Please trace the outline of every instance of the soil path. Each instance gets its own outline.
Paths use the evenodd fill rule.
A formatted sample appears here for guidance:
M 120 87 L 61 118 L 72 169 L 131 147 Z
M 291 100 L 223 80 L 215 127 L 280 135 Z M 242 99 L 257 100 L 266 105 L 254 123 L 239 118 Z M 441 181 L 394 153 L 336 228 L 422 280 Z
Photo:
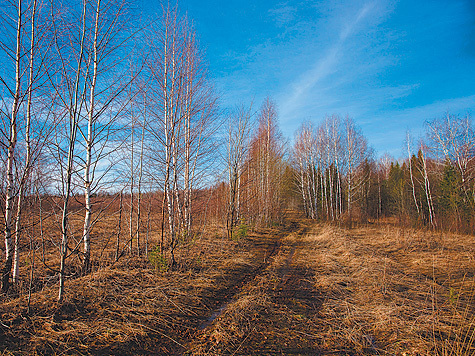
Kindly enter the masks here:
M 316 351 L 305 334 L 307 317 L 315 314 L 321 303 L 321 298 L 315 289 L 311 280 L 313 272 L 296 263 L 295 257 L 304 246 L 301 241 L 308 228 L 303 221 L 291 215 L 288 219 L 287 227 L 281 234 L 259 237 L 253 242 L 257 259 L 262 260 L 258 267 L 242 277 L 239 286 L 222 293 L 215 308 L 199 326 L 186 346 L 187 352 L 194 355 L 209 354 L 217 355 L 226 354 L 238 355 L 259 354 L 289 354 L 314 355 Z M 296 317 L 298 325 L 289 325 L 283 314 Z M 282 337 L 282 333 L 287 333 L 287 337 Z M 298 336 L 293 335 L 289 328 Z

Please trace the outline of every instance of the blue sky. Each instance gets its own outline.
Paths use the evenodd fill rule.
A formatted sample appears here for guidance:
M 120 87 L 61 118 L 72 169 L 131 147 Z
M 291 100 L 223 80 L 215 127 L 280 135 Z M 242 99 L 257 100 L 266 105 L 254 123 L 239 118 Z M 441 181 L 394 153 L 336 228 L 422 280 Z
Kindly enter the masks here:
M 181 0 L 178 6 L 192 18 L 210 67 L 210 73 L 221 96 L 221 102 L 224 107 L 253 102 L 257 110 L 265 96 L 272 96 L 278 107 L 280 128 L 291 141 L 295 131 L 303 121 L 321 122 L 326 115 L 337 114 L 351 116 L 360 126 L 378 155 L 388 153 L 396 157 L 401 157 L 406 130 L 410 130 L 414 136 L 422 135 L 425 120 L 443 116 L 447 112 L 464 115 L 475 110 L 475 0 L 439 0 L 315 1 Z

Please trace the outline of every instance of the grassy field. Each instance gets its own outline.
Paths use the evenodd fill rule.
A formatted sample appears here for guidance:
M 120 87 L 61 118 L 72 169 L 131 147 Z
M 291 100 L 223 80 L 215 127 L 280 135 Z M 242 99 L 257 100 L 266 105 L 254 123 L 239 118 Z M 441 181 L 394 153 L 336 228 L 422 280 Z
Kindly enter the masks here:
M 216 227 L 179 250 L 180 269 L 161 273 L 144 257 L 125 257 L 117 263 L 97 270 L 90 275 L 68 280 L 64 304 L 55 305 L 57 287 L 53 282 L 45 284 L 32 294 L 29 309 L 27 296 L 5 296 L 0 305 L 0 354 L 9 355 L 272 355 L 475 355 L 474 295 L 475 243 L 473 236 L 438 233 L 397 228 L 389 224 L 360 227 L 349 230 L 326 224 L 319 224 L 290 213 L 284 226 L 254 231 L 237 241 L 225 240 L 223 231 Z

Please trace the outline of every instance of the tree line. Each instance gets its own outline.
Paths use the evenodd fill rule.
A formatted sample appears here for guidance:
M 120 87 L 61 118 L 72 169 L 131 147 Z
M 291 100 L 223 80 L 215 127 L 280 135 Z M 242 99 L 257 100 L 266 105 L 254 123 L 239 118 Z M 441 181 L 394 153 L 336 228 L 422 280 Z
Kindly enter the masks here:
M 344 221 L 350 224 L 357 221 L 366 222 L 391 217 L 397 218 L 399 222 L 411 225 L 472 233 L 474 228 L 475 186 L 474 174 L 475 162 L 475 137 L 470 116 L 463 117 L 447 114 L 445 117 L 426 122 L 426 136 L 415 146 L 408 132 L 405 144 L 407 158 L 398 160 L 386 156 L 376 159 L 360 130 L 350 118 L 341 119 L 337 116 L 328 117 L 316 128 L 311 123 L 303 124 L 296 134 L 292 155 L 292 160 L 302 207 L 308 217 L 315 219 Z

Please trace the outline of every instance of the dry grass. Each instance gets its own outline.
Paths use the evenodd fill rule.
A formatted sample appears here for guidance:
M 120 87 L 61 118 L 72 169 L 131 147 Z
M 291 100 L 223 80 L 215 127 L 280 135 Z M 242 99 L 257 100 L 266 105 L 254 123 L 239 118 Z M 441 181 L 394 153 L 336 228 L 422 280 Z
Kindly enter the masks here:
M 375 353 L 405 355 L 472 355 L 475 351 L 470 338 L 473 333 L 473 301 L 475 244 L 473 237 L 450 234 L 437 234 L 391 227 L 383 228 L 362 228 L 349 231 L 326 227 L 318 227 L 305 238 L 309 246 L 300 257 L 313 267 L 315 274 L 315 286 L 326 297 L 317 321 L 322 328 L 319 334 L 319 342 L 324 350 L 341 349 L 351 353 L 364 354 L 371 351 Z
M 27 310 L 27 295 L 19 297 L 13 295 L 4 299 L 0 307 L 0 354 L 77 355 L 89 355 L 182 354 L 186 343 L 214 307 L 216 302 L 228 293 L 232 293 L 231 288 L 241 274 L 245 275 L 254 267 L 256 256 L 247 249 L 245 241 L 239 243 L 226 240 L 218 236 L 217 229 L 179 249 L 177 259 L 180 263 L 180 269 L 159 274 L 145 257 L 126 256 L 117 263 L 96 270 L 88 276 L 70 278 L 67 283 L 64 301 L 61 305 L 55 304 L 57 285 L 54 280 L 49 284 L 43 284 L 32 296 L 29 314 Z
M 474 271 L 475 243 L 472 236 L 433 233 L 390 227 L 346 230 L 326 225 L 315 225 L 306 234 L 304 229 L 284 236 L 280 250 L 264 271 L 246 286 L 223 310 L 215 321 L 192 346 L 191 353 L 195 355 L 259 355 L 270 354 L 315 355 L 444 355 L 471 355 L 475 354 L 474 339 Z
M 210 227 L 206 234 L 182 245 L 178 251 L 179 269 L 159 274 L 145 257 L 125 256 L 118 263 L 98 265 L 91 275 L 69 279 L 64 303 L 56 305 L 54 301 L 57 293 L 56 278 L 38 266 L 37 276 L 43 276 L 32 296 L 29 314 L 26 295 L 5 297 L 0 307 L 0 355 L 133 355 L 137 354 L 152 355 L 288 355 L 428 355 L 457 356 L 474 354 L 475 241 L 472 236 L 433 233 L 392 227 L 366 227 L 349 230 L 314 223 L 292 216 L 293 223 L 286 228 L 262 230 L 238 242 L 225 239 L 220 227 Z M 106 220 L 97 232 L 102 245 L 110 236 Z M 111 242 L 103 254 L 113 254 L 113 246 Z M 54 246 L 47 250 L 54 265 Z M 159 243 L 155 232 L 151 237 L 151 245 Z M 24 265 L 23 275 L 27 277 L 28 265 Z M 96 260 L 101 252 L 96 249 Z
M 311 271 L 293 263 L 293 256 L 296 250 L 295 242 L 304 230 L 302 227 L 298 232 L 287 234 L 281 233 L 281 243 L 272 256 L 268 257 L 266 267 L 243 287 L 222 309 L 214 322 L 201 333 L 198 338 L 189 346 L 190 354 L 197 355 L 256 355 L 279 354 L 308 354 L 315 355 L 317 351 L 315 347 L 315 336 L 308 333 L 317 330 L 312 319 L 318 309 L 320 296 L 310 283 Z

